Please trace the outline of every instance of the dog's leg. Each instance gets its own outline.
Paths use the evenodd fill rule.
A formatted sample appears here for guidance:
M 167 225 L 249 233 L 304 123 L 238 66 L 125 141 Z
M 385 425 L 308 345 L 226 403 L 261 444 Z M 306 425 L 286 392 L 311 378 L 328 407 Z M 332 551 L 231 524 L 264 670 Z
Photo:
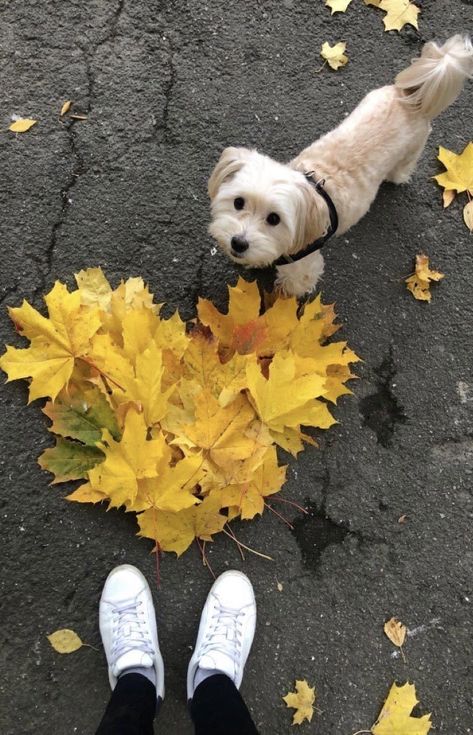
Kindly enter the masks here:
M 408 182 L 413 173 L 422 154 L 430 132 L 430 125 L 427 134 L 423 138 L 421 144 L 407 155 L 391 170 L 386 178 L 387 181 L 397 184 L 403 184 Z
M 276 288 L 285 295 L 301 297 L 314 290 L 324 270 L 324 260 L 320 250 L 303 258 L 299 261 L 282 266 L 278 266 L 277 271 Z

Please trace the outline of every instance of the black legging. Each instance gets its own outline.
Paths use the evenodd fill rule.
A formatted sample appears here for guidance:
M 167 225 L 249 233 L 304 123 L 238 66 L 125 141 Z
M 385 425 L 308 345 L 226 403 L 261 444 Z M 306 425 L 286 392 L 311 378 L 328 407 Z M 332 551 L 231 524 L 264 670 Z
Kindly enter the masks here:
M 216 674 L 204 680 L 195 690 L 190 709 L 196 735 L 258 735 L 258 731 L 238 690 L 230 678 L 222 674 Z M 104 716 L 95 735 L 154 735 L 153 722 L 156 712 L 156 688 L 145 676 L 133 672 L 120 677 L 112 694 Z

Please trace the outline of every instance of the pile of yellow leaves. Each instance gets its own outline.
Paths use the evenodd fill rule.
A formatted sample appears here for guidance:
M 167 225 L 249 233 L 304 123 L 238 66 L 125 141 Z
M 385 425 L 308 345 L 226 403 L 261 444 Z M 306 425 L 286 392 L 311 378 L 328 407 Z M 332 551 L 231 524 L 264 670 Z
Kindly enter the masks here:
M 67 498 L 79 502 L 102 502 L 137 513 L 140 535 L 154 540 L 157 548 L 182 554 L 196 538 L 208 542 L 234 518 L 250 519 L 264 511 L 266 498 L 278 492 L 285 481 L 285 466 L 279 466 L 276 445 L 295 455 L 314 440 L 302 431 L 302 426 L 327 429 L 335 422 L 327 405 L 350 391 L 345 384 L 352 377 L 349 366 L 359 358 L 342 342 L 326 342 L 337 329 L 334 311 L 317 298 L 301 311 L 295 298 L 279 298 L 261 315 L 261 298 L 256 284 L 240 280 L 230 291 L 228 314 L 220 313 L 211 302 L 199 298 L 198 317 L 188 329 L 177 313 L 165 320 L 142 278 L 131 278 L 113 290 L 100 269 L 89 269 L 76 275 L 77 289 L 71 292 L 59 281 L 45 298 L 49 317 L 43 316 L 28 303 L 9 310 L 18 332 L 32 343 L 26 349 L 8 347 L 0 362 L 9 379 L 30 378 L 29 399 L 50 398 L 43 410 L 52 422 L 50 430 L 57 435 L 56 445 L 41 454 L 40 465 L 54 474 L 54 483 L 82 479 L 86 481 Z

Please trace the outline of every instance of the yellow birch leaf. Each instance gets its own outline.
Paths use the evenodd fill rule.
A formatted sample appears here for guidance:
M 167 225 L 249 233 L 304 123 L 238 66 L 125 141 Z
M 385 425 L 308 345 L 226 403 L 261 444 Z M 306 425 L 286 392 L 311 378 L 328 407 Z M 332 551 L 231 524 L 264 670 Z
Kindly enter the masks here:
M 331 8 L 332 15 L 337 12 L 345 12 L 352 1 L 353 0 L 326 0 L 325 5 Z
M 339 42 L 332 46 L 327 42 L 324 42 L 321 48 L 320 54 L 323 58 L 333 70 L 337 70 L 341 67 L 345 66 L 348 62 L 348 57 L 345 53 L 346 49 L 346 42 Z
M 313 706 L 316 698 L 315 688 L 309 686 L 306 680 L 296 680 L 295 687 L 296 691 L 288 694 L 282 698 L 288 707 L 296 710 L 293 717 L 293 725 L 300 725 L 306 720 L 310 722 L 312 719 L 314 708 Z
M 421 10 L 409 0 L 381 0 L 379 7 L 386 12 L 383 22 L 385 27 L 385 31 L 395 30 L 400 31 L 407 23 L 418 29 L 418 16 Z
M 11 123 L 9 127 L 9 130 L 16 133 L 23 133 L 29 130 L 33 126 L 37 123 L 37 120 L 28 118 L 24 118 L 22 119 L 18 119 Z
M 391 688 L 387 698 L 376 722 L 371 729 L 372 735 L 427 735 L 432 726 L 430 715 L 425 715 L 421 717 L 412 717 L 411 712 L 418 703 L 415 690 L 415 686 L 407 683 L 401 686 L 394 683 Z
M 438 159 L 442 162 L 446 169 L 446 171 L 434 177 L 438 184 L 448 190 L 453 190 L 460 194 L 466 190 L 473 191 L 473 142 L 469 142 L 466 146 L 461 154 L 457 154 L 441 146 L 439 148 L 439 152 Z
M 63 104 L 60 111 L 60 115 L 61 117 L 65 115 L 70 109 L 72 104 L 72 100 L 66 100 Z
M 384 624 L 384 631 L 386 635 L 393 644 L 398 647 L 402 647 L 405 641 L 407 630 L 406 626 L 401 623 L 400 621 L 393 617 Z
M 465 206 L 463 210 L 463 215 L 464 221 L 470 232 L 473 232 L 473 200 L 470 200 Z
M 445 189 L 442 194 L 443 207 L 446 208 L 450 206 L 450 204 L 454 201 L 456 194 L 455 190 L 451 190 Z
M 60 629 L 49 635 L 47 637 L 52 647 L 59 653 L 64 654 L 68 654 L 76 651 L 85 645 L 77 634 L 72 629 Z

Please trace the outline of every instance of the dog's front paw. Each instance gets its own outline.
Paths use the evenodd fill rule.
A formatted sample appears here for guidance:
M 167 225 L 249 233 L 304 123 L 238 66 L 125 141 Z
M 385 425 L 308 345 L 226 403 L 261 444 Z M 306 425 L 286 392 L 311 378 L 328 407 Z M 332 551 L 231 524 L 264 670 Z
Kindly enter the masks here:
M 277 290 L 284 295 L 291 296 L 302 297 L 314 290 L 324 270 L 324 262 L 323 257 L 319 251 L 315 253 L 307 256 L 301 260 L 287 265 L 277 267 L 277 276 L 275 285 Z

